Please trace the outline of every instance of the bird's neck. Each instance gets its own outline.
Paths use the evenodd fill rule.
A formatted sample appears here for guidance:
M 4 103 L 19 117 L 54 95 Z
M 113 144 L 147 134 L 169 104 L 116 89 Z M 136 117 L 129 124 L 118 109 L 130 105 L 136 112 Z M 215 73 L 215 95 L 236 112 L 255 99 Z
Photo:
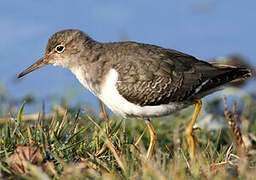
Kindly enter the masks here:
M 93 39 L 89 36 L 85 36 L 83 40 L 82 45 L 84 47 L 81 47 L 87 50 L 91 50 L 96 49 L 93 47 L 98 46 L 102 43 L 100 43 L 98 42 Z
M 82 84 L 92 92 L 96 95 L 97 95 L 100 89 L 101 83 L 102 85 L 104 75 L 109 71 L 111 67 L 111 63 L 105 53 L 104 44 L 99 43 L 95 42 L 93 46 L 93 48 L 86 48 L 83 53 L 81 53 L 78 58 L 77 56 L 76 62 L 72 66 L 68 67 L 81 83 Z
M 94 84 L 94 79 L 93 79 L 88 72 L 87 68 L 85 68 L 82 66 L 72 66 L 74 67 L 70 68 L 71 72 L 74 74 L 81 84 L 89 90 L 94 94 L 97 95 L 98 93 L 98 86 L 95 82 Z

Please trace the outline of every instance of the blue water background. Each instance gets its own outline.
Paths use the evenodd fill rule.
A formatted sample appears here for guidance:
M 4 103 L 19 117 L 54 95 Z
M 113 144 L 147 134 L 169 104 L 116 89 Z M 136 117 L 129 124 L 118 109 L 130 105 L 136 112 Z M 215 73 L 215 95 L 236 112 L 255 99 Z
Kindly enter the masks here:
M 235 53 L 244 56 L 254 67 L 256 63 L 256 1 L 249 1 L 228 0 L 224 1 L 212 0 L 181 0 L 177 1 L 165 0 L 161 1 L 141 0 L 122 1 L 110 0 L 106 1 L 80 0 L 71 1 L 49 0 L 40 1 L 30 0 L 23 1 L 17 0 L 0 1 L 0 86 L 5 88 L 9 95 L 15 99 L 23 98 L 26 94 L 33 94 L 38 100 L 37 105 L 30 107 L 30 111 L 37 112 L 41 108 L 42 100 L 46 101 L 46 108 L 50 107 L 52 103 L 60 103 L 60 97 L 66 96 L 71 104 L 82 103 L 97 108 L 98 104 L 96 98 L 89 92 L 83 88 L 69 70 L 57 67 L 47 66 L 28 75 L 24 78 L 20 80 L 15 79 L 18 74 L 38 59 L 43 56 L 44 51 L 47 41 L 51 34 L 62 29 L 71 28 L 77 28 L 82 30 L 97 40 L 105 42 L 112 41 L 129 40 L 159 45 L 164 47 L 178 50 L 195 56 L 201 59 L 210 59 Z M 246 91 L 253 91 L 255 87 L 255 83 L 251 82 L 245 87 Z

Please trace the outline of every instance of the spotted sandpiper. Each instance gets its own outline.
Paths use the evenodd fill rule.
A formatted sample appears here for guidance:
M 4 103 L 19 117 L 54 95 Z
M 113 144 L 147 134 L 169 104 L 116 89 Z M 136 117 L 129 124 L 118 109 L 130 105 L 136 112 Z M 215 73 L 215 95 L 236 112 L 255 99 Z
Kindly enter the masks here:
M 61 66 L 70 69 L 80 82 L 96 96 L 100 98 L 112 111 L 124 117 L 135 117 L 145 119 L 150 135 L 150 144 L 147 153 L 148 158 L 152 152 L 156 139 L 155 131 L 150 123 L 149 118 L 163 116 L 182 109 L 190 105 L 195 104 L 195 110 L 191 121 L 186 131 L 186 135 L 192 158 L 194 154 L 194 148 L 193 127 L 202 105 L 201 98 L 215 91 L 225 84 L 240 79 L 245 79 L 251 76 L 251 72 L 249 69 L 226 65 L 206 62 L 176 50 L 168 49 L 153 45 L 127 41 L 128 42 L 99 43 L 80 30 L 71 29 L 60 31 L 52 35 L 48 41 L 44 56 L 20 74 L 19 78 L 32 71 L 48 64 L 52 64 L 55 66 Z

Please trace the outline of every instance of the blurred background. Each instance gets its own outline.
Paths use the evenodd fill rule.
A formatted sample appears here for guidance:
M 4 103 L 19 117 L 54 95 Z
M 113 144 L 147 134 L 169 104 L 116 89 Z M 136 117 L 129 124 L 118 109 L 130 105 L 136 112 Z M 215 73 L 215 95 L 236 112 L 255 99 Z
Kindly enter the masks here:
M 11 102 L 18 105 L 25 99 L 34 101 L 25 111 L 38 112 L 42 106 L 43 101 L 47 111 L 53 103 L 60 103 L 64 98 L 67 103 L 72 105 L 81 104 L 86 104 L 94 108 L 98 108 L 97 99 L 88 91 L 83 88 L 69 70 L 58 67 L 48 66 L 34 72 L 17 81 L 16 76 L 27 67 L 43 56 L 45 46 L 49 37 L 55 32 L 63 29 L 76 28 L 82 30 L 96 40 L 104 42 L 129 40 L 153 44 L 173 49 L 187 53 L 204 60 L 212 60 L 221 57 L 236 54 L 240 55 L 252 66 L 256 67 L 256 50 L 255 43 L 256 21 L 255 23 L 256 14 L 255 10 L 256 1 L 244 1 L 228 0 L 224 1 L 212 0 L 186 0 L 172 1 L 168 0 L 158 1 L 145 0 L 135 1 L 116 1 L 112 0 L 104 1 L 81 0 L 71 1 L 45 0 L 43 1 L 25 0 L 0 1 L 0 91 L 1 101 L 5 101 L 9 107 Z M 247 92 L 254 91 L 256 83 L 248 83 L 243 89 Z

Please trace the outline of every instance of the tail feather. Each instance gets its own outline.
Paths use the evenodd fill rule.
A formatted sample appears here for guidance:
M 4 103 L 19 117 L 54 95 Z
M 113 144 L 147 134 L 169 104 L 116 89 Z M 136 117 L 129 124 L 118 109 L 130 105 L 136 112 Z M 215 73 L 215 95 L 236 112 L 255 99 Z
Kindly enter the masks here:
M 200 98 L 217 90 L 221 88 L 221 86 L 226 85 L 231 85 L 236 82 L 240 81 L 240 82 L 248 78 L 253 76 L 254 74 L 253 70 L 246 68 L 241 68 L 233 66 L 220 64 L 214 63 L 212 63 L 212 66 L 216 67 L 217 69 L 220 73 L 217 75 L 207 80 L 206 82 L 195 95 L 194 98 Z

